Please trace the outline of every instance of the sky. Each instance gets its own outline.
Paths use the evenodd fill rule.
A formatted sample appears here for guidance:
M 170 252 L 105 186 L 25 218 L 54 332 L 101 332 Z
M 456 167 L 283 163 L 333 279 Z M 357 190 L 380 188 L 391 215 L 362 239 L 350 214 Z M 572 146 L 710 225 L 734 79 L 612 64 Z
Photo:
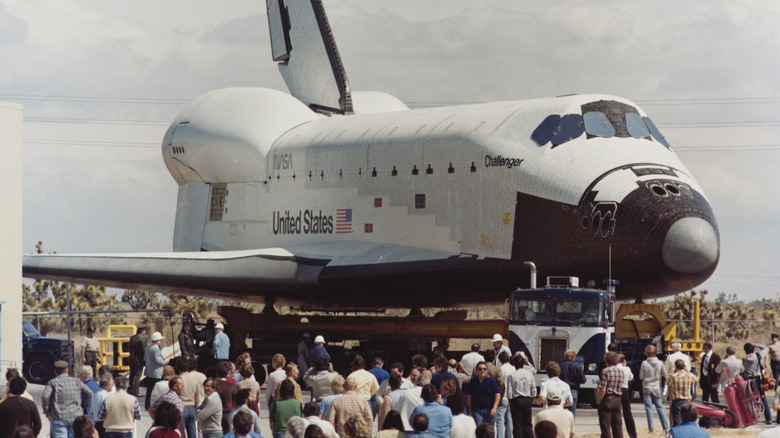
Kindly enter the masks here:
M 775 176 L 780 154 L 780 3 L 775 0 L 710 0 L 638 2 L 526 1 L 397 0 L 392 2 L 365 0 L 323 0 L 352 89 L 386 91 L 413 107 L 534 98 L 575 93 L 605 93 L 632 99 L 648 113 L 706 192 L 718 220 L 721 240 L 721 263 L 711 278 L 696 289 L 707 289 L 713 297 L 722 292 L 747 300 L 780 297 L 780 184 Z M 0 100 L 24 104 L 23 233 L 24 253 L 31 253 L 40 239 L 46 251 L 65 253 L 171 251 L 177 187 L 163 163 L 160 144 L 168 124 L 188 102 L 213 89 L 245 85 L 287 90 L 271 58 L 264 0 L 223 2 L 192 0 L 109 2 L 98 0 L 0 0 Z

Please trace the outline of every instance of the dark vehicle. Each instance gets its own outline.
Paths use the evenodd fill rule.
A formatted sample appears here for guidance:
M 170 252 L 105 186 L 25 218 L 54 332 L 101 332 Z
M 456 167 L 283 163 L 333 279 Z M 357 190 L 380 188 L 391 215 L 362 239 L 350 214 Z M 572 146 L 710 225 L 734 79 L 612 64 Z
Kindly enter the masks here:
M 73 341 L 65 339 L 44 337 L 38 331 L 33 324 L 27 321 L 23 321 L 23 374 L 29 383 L 44 384 L 54 377 L 54 362 L 58 360 L 65 360 L 72 365 L 73 349 Z

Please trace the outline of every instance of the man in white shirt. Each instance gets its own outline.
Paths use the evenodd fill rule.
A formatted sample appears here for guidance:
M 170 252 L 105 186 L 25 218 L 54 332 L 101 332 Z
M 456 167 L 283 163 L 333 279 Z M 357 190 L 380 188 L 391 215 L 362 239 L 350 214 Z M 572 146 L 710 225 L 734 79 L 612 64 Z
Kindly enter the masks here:
M 310 425 L 316 425 L 320 427 L 323 432 L 325 437 L 330 438 L 339 438 L 339 434 L 336 434 L 334 426 L 329 422 L 322 419 L 322 415 L 320 410 L 319 403 L 315 402 L 309 402 L 304 406 L 303 415 Z
M 675 367 L 675 363 L 677 359 L 682 359 L 685 364 L 685 370 L 690 371 L 691 369 L 691 364 L 689 355 L 686 354 L 681 351 L 682 344 L 679 342 L 673 342 L 671 345 L 673 353 L 668 356 L 664 364 L 668 376 L 672 375 L 676 371 Z
M 474 343 L 471 347 L 471 352 L 467 353 L 462 357 L 461 362 L 465 370 L 467 375 L 471 376 L 477 363 L 482 362 L 485 360 L 482 354 L 479 353 L 480 349 L 479 343 Z
M 551 388 L 546 397 L 549 407 L 548 409 L 540 411 L 533 419 L 534 425 L 542 421 L 551 421 L 556 425 L 558 433 L 557 438 L 572 438 L 574 435 L 574 418 L 571 412 L 563 408 L 562 403 L 562 395 L 557 388 Z

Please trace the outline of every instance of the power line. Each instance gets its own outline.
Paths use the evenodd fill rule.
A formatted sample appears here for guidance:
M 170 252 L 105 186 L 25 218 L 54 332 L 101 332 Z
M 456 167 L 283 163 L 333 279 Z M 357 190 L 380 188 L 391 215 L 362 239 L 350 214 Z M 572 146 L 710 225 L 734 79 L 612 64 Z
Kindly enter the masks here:
M 135 104 L 151 104 L 178 105 L 191 103 L 192 99 L 162 98 L 136 97 L 105 97 L 83 96 L 68 96 L 44 95 L 9 94 L 0 94 L 0 99 L 11 100 L 42 101 L 88 102 L 91 103 L 112 103 Z
M 151 126 L 166 126 L 170 124 L 170 121 L 154 120 L 120 120 L 98 119 L 80 119 L 64 118 L 42 117 L 24 117 L 24 122 L 31 123 L 52 123 L 85 124 L 99 124 L 122 125 L 137 125 L 142 126 L 146 125 Z
M 58 101 L 104 103 L 132 103 L 155 104 L 189 104 L 193 99 L 174 98 L 104 96 L 73 96 L 51 95 L 15 94 L 0 94 L 0 99 L 36 101 Z M 780 103 L 780 97 L 716 97 L 709 98 L 634 99 L 636 104 L 656 106 L 661 105 L 724 105 L 747 104 L 775 104 Z M 487 103 L 483 101 L 406 101 L 406 105 L 423 107 L 438 106 L 465 105 L 481 103 Z
M 703 122 L 678 122 L 658 123 L 657 126 L 667 129 L 686 129 L 695 128 L 699 129 L 708 128 L 735 128 L 758 127 L 771 127 L 780 126 L 780 121 L 766 120 L 768 121 L 725 121 Z
M 748 151 L 769 151 L 780 150 L 780 144 L 766 144 L 764 145 L 717 145 L 695 146 L 691 146 L 671 147 L 676 152 L 725 152 Z
M 157 149 L 161 148 L 161 143 L 139 142 L 128 142 L 106 141 L 74 140 L 46 139 L 31 138 L 29 139 L 24 139 L 24 143 L 44 145 L 82 146 L 99 147 L 121 147 L 136 148 Z

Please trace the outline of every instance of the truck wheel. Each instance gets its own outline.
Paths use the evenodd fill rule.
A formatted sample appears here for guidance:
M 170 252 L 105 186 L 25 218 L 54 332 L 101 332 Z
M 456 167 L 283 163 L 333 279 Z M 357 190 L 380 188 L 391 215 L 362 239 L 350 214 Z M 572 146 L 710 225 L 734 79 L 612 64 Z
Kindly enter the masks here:
M 41 355 L 32 355 L 23 365 L 23 373 L 28 382 L 38 384 L 44 384 L 54 377 L 54 367 L 51 358 Z
M 586 393 L 583 389 L 581 393 L 585 392 L 587 401 L 590 405 L 592 408 L 597 409 L 598 407 L 597 401 L 598 397 L 598 390 L 599 389 L 595 388 Z M 582 397 L 582 395 L 579 396 Z

